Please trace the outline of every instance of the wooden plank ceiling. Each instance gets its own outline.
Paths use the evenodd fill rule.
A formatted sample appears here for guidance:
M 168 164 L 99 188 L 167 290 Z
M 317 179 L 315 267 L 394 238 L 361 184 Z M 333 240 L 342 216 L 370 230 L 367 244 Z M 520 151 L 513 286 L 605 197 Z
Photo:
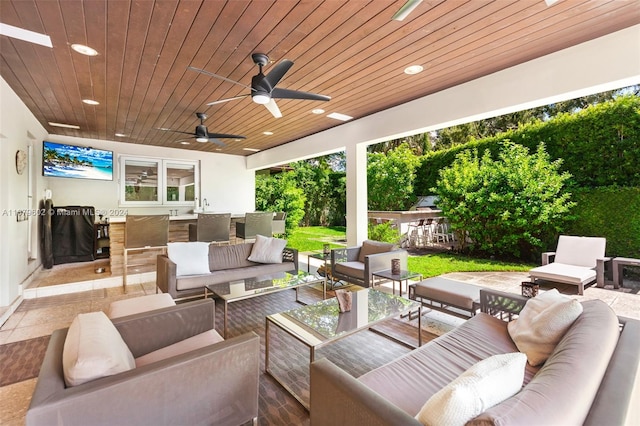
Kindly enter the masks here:
M 342 124 L 325 116 L 333 111 L 359 118 L 547 54 L 640 23 L 640 2 L 633 0 L 561 0 L 549 7 L 541 0 L 425 0 L 402 22 L 390 20 L 406 0 L 293 1 L 145 0 L 1 0 L 0 22 L 51 36 L 53 49 L 0 35 L 0 74 L 50 133 L 123 142 L 242 155 L 252 154 L 242 148 L 266 149 Z M 248 94 L 252 78 L 259 70 L 250 58 L 253 52 L 267 53 L 273 64 L 288 58 L 295 63 L 277 87 L 330 95 L 330 102 L 302 100 L 277 100 L 283 117 L 275 119 L 264 106 L 253 103 L 249 97 L 207 107 L 208 102 Z M 245 135 L 246 140 L 225 139 L 226 148 L 210 143 L 179 144 L 184 135 L 156 130 L 163 127 L 193 133 L 198 123 L 195 112 L 206 112 L 208 131 Z M 85 44 L 100 52 L 96 57 L 81 56 L 69 47 L 75 43 Z M 236 84 L 189 70 L 191 65 L 241 83 Z M 403 74 L 403 68 L 415 64 L 423 65 L 424 72 L 414 75 Z M 49 121 L 79 125 L 79 130 L 50 127 Z M 85 104 L 83 98 L 99 101 L 97 107 Z M 321 107 L 327 112 L 318 116 L 310 111 Z

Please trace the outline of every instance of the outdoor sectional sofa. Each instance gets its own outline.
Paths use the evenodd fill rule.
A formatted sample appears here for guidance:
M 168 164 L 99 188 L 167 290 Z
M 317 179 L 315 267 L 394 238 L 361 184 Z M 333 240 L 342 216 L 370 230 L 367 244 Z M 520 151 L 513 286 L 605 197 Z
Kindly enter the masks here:
M 611 308 L 599 299 L 582 302 L 583 312 L 566 332 L 545 363 L 538 367 L 526 365 L 523 388 L 511 397 L 485 411 L 467 423 L 474 425 L 610 425 L 637 424 L 640 413 L 636 398 L 640 389 L 640 321 L 616 317 Z M 310 413 L 312 426 L 344 424 L 393 425 L 421 425 L 415 417 L 429 398 L 477 362 L 497 354 L 519 352 L 507 330 L 507 322 L 495 317 L 520 312 L 527 299 L 517 295 L 482 289 L 481 294 L 481 312 L 457 328 L 394 361 L 355 378 L 325 358 L 311 364 L 311 386 Z
M 166 255 L 158 255 L 156 283 L 158 287 L 162 292 L 170 294 L 174 299 L 204 295 L 204 286 L 244 279 L 281 272 L 290 272 L 298 270 L 298 254 L 296 249 L 290 248 L 284 248 L 281 263 L 260 263 L 249 261 L 248 258 L 251 254 L 255 243 L 246 243 L 224 246 L 209 245 L 209 273 L 177 276 L 177 265 Z

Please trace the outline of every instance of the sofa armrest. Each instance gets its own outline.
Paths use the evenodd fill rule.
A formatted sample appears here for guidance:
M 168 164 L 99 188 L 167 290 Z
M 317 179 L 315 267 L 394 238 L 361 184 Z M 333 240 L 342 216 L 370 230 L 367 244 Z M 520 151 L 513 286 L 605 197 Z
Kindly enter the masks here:
M 172 261 L 169 258 L 166 254 L 157 255 L 157 264 L 156 285 L 162 292 L 170 294 L 174 299 L 178 298 L 177 291 L 177 280 L 176 275 L 177 265 Z
M 617 344 L 584 424 L 588 426 L 611 424 L 621 425 L 626 424 L 637 424 L 640 419 L 640 405 L 636 403 L 640 394 L 640 320 L 619 317 L 622 328 Z
M 604 287 L 606 279 L 605 275 L 607 268 L 606 266 L 609 265 L 609 270 L 612 270 L 611 263 L 612 265 L 612 257 L 604 257 L 596 259 L 596 283 L 597 287 Z
M 112 321 L 135 358 L 204 332 L 215 328 L 215 303 L 213 299 L 202 299 L 165 308 L 113 319 Z
M 298 269 L 298 250 L 294 248 L 286 247 L 283 251 L 283 261 L 289 261 L 294 263 L 294 269 L 297 273 Z
M 26 424 L 30 426 L 55 424 L 76 425 L 152 424 L 159 425 L 182 424 L 205 424 L 214 422 L 223 425 L 238 425 L 258 417 L 258 390 L 260 347 L 259 337 L 253 332 L 148 365 L 65 389 L 61 365 L 62 349 L 49 347 L 26 417 Z
M 504 292 L 496 290 L 480 289 L 480 298 L 481 312 L 504 319 L 506 317 L 509 322 L 512 319 L 514 315 L 518 315 L 529 299 L 528 298 L 517 294 Z
M 400 259 L 401 269 L 407 270 L 408 252 L 404 250 L 393 250 L 388 252 L 378 253 L 365 256 L 365 286 L 370 287 L 373 281 L 372 273 L 380 271 L 391 269 L 391 259 Z
M 328 359 L 324 358 L 314 362 L 310 366 L 310 423 L 315 426 L 354 425 L 394 425 L 421 425 L 416 419 L 387 400 L 332 363 Z
M 555 258 L 556 252 L 543 252 L 541 256 L 542 256 L 542 265 L 546 265 L 552 262 L 553 262 L 554 258 Z

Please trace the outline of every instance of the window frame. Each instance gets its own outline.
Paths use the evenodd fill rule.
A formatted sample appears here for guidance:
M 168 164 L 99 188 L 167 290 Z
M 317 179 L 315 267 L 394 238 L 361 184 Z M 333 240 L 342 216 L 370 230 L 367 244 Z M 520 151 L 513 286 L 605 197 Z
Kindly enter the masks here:
M 184 207 L 196 207 L 200 190 L 200 160 L 173 159 L 154 157 L 123 155 L 119 155 L 119 161 L 118 204 L 122 207 L 156 207 L 161 206 Z M 126 166 L 128 162 L 145 162 L 154 163 L 158 172 L 157 185 L 157 191 L 158 195 L 155 201 L 126 201 Z M 167 180 L 167 169 L 170 169 L 172 165 L 193 166 L 194 177 L 193 181 L 194 189 L 194 201 L 182 201 L 178 200 L 174 201 L 167 199 L 167 190 L 169 186 Z

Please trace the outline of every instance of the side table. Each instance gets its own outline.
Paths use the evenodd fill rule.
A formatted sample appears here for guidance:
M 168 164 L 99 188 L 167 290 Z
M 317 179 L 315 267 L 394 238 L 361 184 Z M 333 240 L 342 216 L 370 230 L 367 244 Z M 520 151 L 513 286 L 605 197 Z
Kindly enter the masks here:
M 383 279 L 391 280 L 393 284 L 392 292 L 395 296 L 395 285 L 397 281 L 399 284 L 399 294 L 401 297 L 403 292 L 402 287 L 402 281 L 406 282 L 407 290 L 408 288 L 408 280 L 418 278 L 418 281 L 422 281 L 423 277 L 422 274 L 415 272 L 405 270 L 401 270 L 399 274 L 393 274 L 390 268 L 386 270 L 379 271 L 372 273 L 375 285 L 375 277 Z
M 616 257 L 612 259 L 613 279 L 613 284 L 615 289 L 623 287 L 623 266 L 640 266 L 640 259 L 627 258 L 621 257 Z
M 331 274 L 331 253 L 324 254 L 324 252 L 318 252 L 316 253 L 311 253 L 307 255 L 307 272 L 310 272 L 310 259 L 315 259 L 319 260 L 323 262 L 321 266 L 324 270 L 327 283 L 331 291 L 337 283 L 337 281 L 334 281 L 333 277 Z

